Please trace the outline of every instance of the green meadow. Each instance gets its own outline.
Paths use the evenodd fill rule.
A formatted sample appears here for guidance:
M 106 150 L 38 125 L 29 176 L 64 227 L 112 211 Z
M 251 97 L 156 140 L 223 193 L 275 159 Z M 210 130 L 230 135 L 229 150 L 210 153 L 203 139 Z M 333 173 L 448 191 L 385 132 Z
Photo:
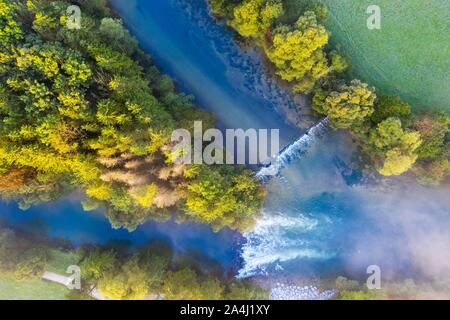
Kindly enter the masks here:
M 5 276 L 0 276 L 0 300 L 64 300 L 66 295 L 70 290 L 59 284 L 53 283 L 39 279 L 17 280 L 13 277 Z
M 374 86 L 381 92 L 397 94 L 410 103 L 416 111 L 428 109 L 433 109 L 450 111 L 450 1 L 444 0 L 320 0 L 328 6 L 329 16 L 326 26 L 331 33 L 331 43 L 339 48 L 342 53 L 350 58 L 352 62 L 352 76 L 360 78 Z M 369 30 L 366 25 L 369 15 L 366 11 L 369 5 L 378 5 L 381 10 L 381 30 Z M 287 8 L 285 17 L 287 21 L 298 15 L 298 11 L 302 10 L 307 0 L 283 0 Z

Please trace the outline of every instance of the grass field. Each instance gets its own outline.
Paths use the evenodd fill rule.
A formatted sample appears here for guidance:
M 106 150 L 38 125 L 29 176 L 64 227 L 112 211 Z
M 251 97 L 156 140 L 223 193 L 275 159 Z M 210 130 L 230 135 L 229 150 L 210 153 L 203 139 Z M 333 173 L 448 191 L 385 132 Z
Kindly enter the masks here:
M 65 299 L 65 295 L 70 291 L 63 286 L 55 283 L 52 283 L 38 279 L 18 281 L 11 277 L 2 277 L 0 279 L 0 300 L 61 300 Z
M 67 288 L 59 284 L 53 283 L 39 279 L 25 280 L 19 281 L 9 276 L 2 276 L 0 279 L 0 300 L 63 300 L 69 291 Z M 67 253 L 56 250 L 51 250 L 49 264 L 46 271 L 54 272 L 64 275 L 69 265 L 77 264 L 79 259 L 75 253 Z
M 329 10 L 328 29 L 332 34 L 331 41 L 343 53 L 351 58 L 353 66 L 351 74 L 377 87 L 378 91 L 398 94 L 412 105 L 415 110 L 436 109 L 450 111 L 450 0 L 319 0 L 328 6 Z M 381 10 L 381 30 L 368 30 L 367 25 L 367 19 L 370 15 L 366 13 L 368 5 L 378 5 Z M 285 5 L 288 9 L 285 19 L 290 20 L 300 12 L 305 2 L 314 0 L 284 0 Z

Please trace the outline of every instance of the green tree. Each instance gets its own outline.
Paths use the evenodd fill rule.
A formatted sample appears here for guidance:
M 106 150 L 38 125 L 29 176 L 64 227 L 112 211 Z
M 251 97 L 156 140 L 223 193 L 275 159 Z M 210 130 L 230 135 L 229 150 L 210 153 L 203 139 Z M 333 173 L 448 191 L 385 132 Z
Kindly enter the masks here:
M 371 120 L 376 124 L 377 124 L 386 119 L 392 117 L 407 118 L 411 113 L 411 106 L 407 103 L 401 100 L 398 96 L 392 95 L 381 95 L 376 103 L 374 112 L 371 117 Z
M 35 244 L 16 235 L 14 231 L 6 229 L 0 228 L 0 273 L 15 277 L 16 279 L 21 280 L 41 277 L 47 266 L 49 258 L 48 251 L 45 247 Z
M 204 299 L 218 300 L 222 299 L 224 290 L 223 286 L 219 280 L 209 277 L 207 277 L 201 281 L 200 277 L 192 270 L 188 268 L 184 268 L 177 271 L 169 271 L 165 279 L 163 287 L 163 292 L 166 299 L 171 300 L 206 300 Z
M 221 17 L 227 17 L 231 18 L 233 13 L 233 10 L 236 4 L 228 0 L 210 0 L 209 2 L 210 4 L 212 13 Z
M 245 220 L 249 220 L 253 221 L 253 214 L 261 209 L 264 196 L 264 191 L 261 185 L 251 175 L 250 171 L 244 171 L 240 173 L 233 170 L 228 166 L 223 166 L 213 169 L 202 166 L 194 176 L 195 177 L 187 188 L 187 194 L 186 203 L 188 214 L 194 217 L 197 221 L 211 223 L 221 228 L 225 225 L 238 229 L 245 229 L 246 225 Z
M 104 37 L 113 48 L 132 54 L 136 51 L 138 46 L 137 42 L 123 26 L 122 21 L 118 19 L 108 18 L 103 18 L 100 25 L 99 30 L 100 35 Z
M 446 144 L 446 138 L 449 132 L 450 117 L 444 113 L 423 113 L 414 117 L 412 124 L 412 128 L 420 132 L 423 142 L 418 151 L 419 158 L 434 159 L 444 155 L 449 146 Z
M 22 254 L 21 254 L 19 263 L 16 265 L 14 274 L 16 278 L 20 280 L 25 279 L 33 278 L 35 277 L 40 278 L 44 272 L 49 260 L 47 249 L 43 248 L 35 247 L 37 248 L 31 248 L 27 250 Z
M 331 67 L 331 68 L 334 72 L 339 73 L 344 73 L 349 68 L 349 64 L 348 60 L 341 55 L 335 50 L 334 50 L 330 53 Z
M 195 272 L 189 269 L 185 268 L 178 271 L 169 271 L 164 282 L 163 288 L 163 292 L 166 299 L 171 300 L 199 300 L 203 298 L 201 294 L 201 287 L 198 281 L 198 278 Z
M 201 284 L 201 294 L 203 298 L 203 299 L 212 300 L 222 300 L 223 298 L 224 288 L 221 282 L 217 279 L 211 278 L 206 278 Z
M 229 25 L 236 29 L 239 34 L 245 37 L 249 37 L 262 38 L 267 30 L 271 25 L 273 21 L 283 13 L 283 7 L 281 1 L 277 0 L 244 0 L 242 3 L 234 7 L 232 20 L 230 20 Z
M 344 85 L 339 87 L 338 89 L 327 94 L 323 91 L 318 91 L 315 95 L 313 101 L 313 109 L 317 112 L 326 115 L 330 120 L 332 124 L 335 128 L 346 129 L 361 125 L 367 118 L 371 116 L 374 111 L 374 104 L 376 97 L 373 88 L 369 88 L 368 85 L 358 80 L 353 80 L 350 85 Z
M 380 123 L 376 128 L 371 131 L 368 139 L 366 148 L 376 163 L 378 172 L 386 176 L 401 174 L 410 169 L 417 159 L 417 150 L 421 143 L 420 133 L 416 131 L 408 131 L 403 129 L 400 119 L 396 118 L 388 118 Z
M 117 269 L 118 265 L 118 261 L 114 252 L 110 251 L 104 251 L 98 248 L 88 254 L 81 262 L 80 267 L 83 278 L 89 281 L 96 283 L 107 275 L 113 273 Z
M 308 93 L 307 92 L 311 91 L 316 81 L 329 73 L 328 63 L 323 48 L 328 42 L 329 35 L 324 26 L 318 24 L 316 17 L 314 12 L 309 11 L 299 18 L 294 27 L 284 26 L 279 27 L 274 30 L 272 42 L 266 50 L 267 55 L 270 60 L 277 68 L 277 74 L 283 79 L 287 81 L 296 81 L 295 91 Z
M 0 46 L 5 47 L 23 38 L 22 30 L 21 29 L 21 25 L 17 18 L 17 14 L 19 7 L 19 5 L 13 1 L 4 0 L 0 0 Z
M 171 258 L 166 252 L 158 252 L 165 247 L 159 243 L 157 243 L 158 247 L 156 251 L 152 248 L 145 248 L 143 252 L 140 255 L 140 262 L 147 275 L 147 280 L 150 290 L 155 291 L 160 291 L 165 277 L 168 269 Z
M 142 300 L 148 298 L 150 292 L 147 275 L 146 271 L 139 265 L 138 257 L 134 256 L 122 266 L 120 270 L 113 273 L 106 274 L 98 283 L 98 288 L 100 293 L 107 298 L 118 300 Z
M 11 273 L 14 269 L 17 263 L 19 256 L 20 250 L 16 250 L 21 247 L 21 243 L 14 232 L 12 230 L 0 228 L 0 273 L 5 274 Z
M 367 291 L 343 291 L 339 293 L 339 298 L 342 300 L 380 300 L 384 299 L 384 298 L 383 294 L 374 290 L 371 290 Z
M 435 159 L 437 160 L 425 161 L 420 161 L 414 166 L 413 170 L 417 177 L 418 182 L 422 184 L 438 186 L 450 175 L 450 161 L 445 158 Z
M 228 287 L 227 291 L 225 295 L 225 299 L 230 300 L 267 300 L 269 297 L 269 292 L 261 288 L 249 285 L 241 281 L 233 281 Z

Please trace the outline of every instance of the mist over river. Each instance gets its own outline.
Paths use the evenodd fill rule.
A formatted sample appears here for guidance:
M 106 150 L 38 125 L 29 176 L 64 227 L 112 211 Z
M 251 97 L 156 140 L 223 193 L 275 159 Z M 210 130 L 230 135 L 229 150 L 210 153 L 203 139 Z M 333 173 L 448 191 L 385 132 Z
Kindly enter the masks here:
M 84 242 L 103 243 L 112 239 L 125 239 L 137 245 L 151 239 L 165 239 L 179 251 L 194 249 L 213 259 L 220 261 L 225 268 L 239 269 L 238 276 L 275 276 L 306 277 L 336 275 L 365 275 L 368 265 L 379 265 L 384 276 L 408 276 L 447 277 L 450 273 L 450 189 L 421 187 L 407 178 L 382 179 L 376 176 L 368 177 L 360 171 L 355 163 L 356 150 L 349 136 L 342 132 L 331 131 L 313 143 L 307 154 L 292 162 L 267 184 L 268 196 L 263 212 L 263 217 L 252 232 L 242 236 L 227 229 L 215 234 L 209 227 L 189 223 L 180 225 L 171 222 L 160 224 L 151 222 L 139 227 L 133 234 L 123 230 L 113 230 L 101 213 L 84 213 L 77 201 L 66 199 L 33 208 L 27 212 L 20 212 L 15 204 L 0 204 L 0 218 L 17 227 L 35 219 L 45 221 L 50 236 L 69 239 L 77 245 Z M 196 104 L 213 112 L 217 116 L 219 128 L 249 128 L 280 129 L 281 147 L 299 138 L 305 132 L 286 121 L 285 116 L 278 112 L 281 106 L 294 109 L 294 100 L 265 72 L 262 57 L 254 50 L 243 51 L 235 42 L 234 33 L 210 17 L 205 0 L 112 0 L 113 5 L 144 50 L 150 54 L 159 68 L 174 79 L 179 90 L 195 96 Z

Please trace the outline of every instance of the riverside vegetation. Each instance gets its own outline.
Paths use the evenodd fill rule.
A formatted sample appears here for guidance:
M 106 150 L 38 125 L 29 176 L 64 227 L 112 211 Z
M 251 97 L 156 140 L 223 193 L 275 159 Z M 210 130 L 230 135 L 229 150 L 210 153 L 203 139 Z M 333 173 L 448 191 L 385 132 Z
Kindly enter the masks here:
M 68 264 L 80 265 L 82 290 L 67 290 L 65 298 L 70 299 L 91 299 L 92 290 L 96 289 L 104 298 L 117 300 L 156 299 L 178 300 L 189 299 L 201 300 L 210 299 L 267 299 L 268 293 L 264 290 L 254 286 L 248 281 L 234 280 L 225 276 L 219 265 L 214 263 L 208 268 L 201 264 L 202 258 L 198 259 L 192 254 L 174 254 L 169 245 L 158 241 L 151 242 L 138 248 L 130 248 L 126 243 L 118 242 L 111 242 L 103 246 L 84 246 L 75 250 L 68 245 L 41 236 L 39 240 L 9 229 L 3 225 L 0 229 L 0 280 L 13 279 L 20 284 L 30 282 L 36 287 L 44 272 L 50 270 L 64 275 Z M 61 265 L 56 271 L 55 266 Z M 50 296 L 52 292 L 46 292 Z
M 0 0 L 0 192 L 3 198 L 19 200 L 22 209 L 43 201 L 51 201 L 73 190 L 81 189 L 86 196 L 82 203 L 86 211 L 103 208 L 114 227 L 125 227 L 132 230 L 148 219 L 162 221 L 170 219 L 174 211 L 178 221 L 188 220 L 210 224 L 216 231 L 226 226 L 241 231 L 250 229 L 262 205 L 265 193 L 263 188 L 250 171 L 238 166 L 225 166 L 175 165 L 171 158 L 173 145 L 170 138 L 173 130 L 180 128 L 192 130 L 194 120 L 203 122 L 205 127 L 212 127 L 214 123 L 213 115 L 194 106 L 192 97 L 176 92 L 173 82 L 159 72 L 150 59 L 139 47 L 137 42 L 123 26 L 121 20 L 114 18 L 105 0 L 81 1 L 56 1 L 38 0 L 16 1 Z M 81 29 L 68 29 L 66 9 L 74 3 L 82 9 Z
M 406 172 L 413 174 L 421 184 L 440 185 L 449 177 L 450 169 L 449 155 L 450 149 L 449 129 L 450 119 L 447 113 L 431 111 L 413 114 L 411 106 L 395 95 L 377 94 L 375 89 L 357 79 L 349 79 L 348 70 L 351 62 L 328 44 L 330 36 L 324 25 L 327 15 L 327 7 L 317 1 L 297 1 L 295 5 L 291 0 L 209 0 L 213 14 L 226 20 L 227 24 L 236 30 L 240 38 L 249 43 L 260 47 L 278 76 L 291 86 L 294 93 L 306 94 L 310 96 L 313 110 L 318 114 L 327 116 L 334 128 L 349 130 L 365 154 L 365 162 L 384 176 L 400 175 Z M 301 17 L 292 17 L 293 13 L 302 11 Z M 293 10 L 292 6 L 301 7 L 301 10 Z

